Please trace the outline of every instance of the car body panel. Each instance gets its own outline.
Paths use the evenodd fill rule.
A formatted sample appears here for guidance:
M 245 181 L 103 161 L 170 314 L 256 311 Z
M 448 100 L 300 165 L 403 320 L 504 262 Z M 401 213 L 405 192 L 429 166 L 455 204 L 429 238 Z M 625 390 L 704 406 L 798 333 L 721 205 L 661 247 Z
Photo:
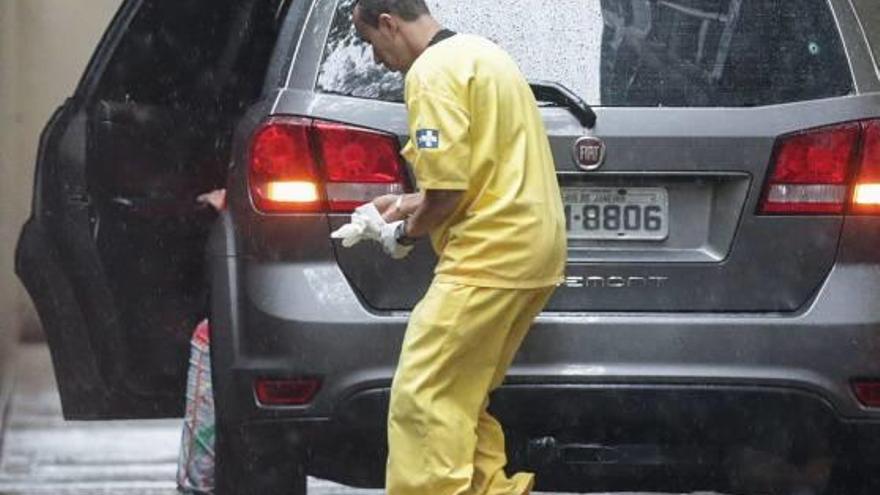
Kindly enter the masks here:
M 845 418 L 880 418 L 880 412 L 860 408 L 852 394 L 849 381 L 855 375 L 880 374 L 880 363 L 875 359 L 878 307 L 873 296 L 880 285 L 880 270 L 865 270 L 861 263 L 838 264 L 814 299 L 804 310 L 795 314 L 668 315 L 659 313 L 642 315 L 546 312 L 537 320 L 509 374 L 508 383 L 579 380 L 590 382 L 759 383 L 807 389 L 825 396 Z M 240 289 L 248 295 L 243 314 L 246 323 L 240 330 L 236 369 L 262 369 L 264 374 L 298 375 L 309 372 L 326 377 L 322 392 L 310 409 L 291 409 L 294 414 L 329 416 L 333 405 L 354 387 L 391 381 L 407 317 L 406 312 L 374 313 L 366 310 L 336 264 L 328 262 L 297 265 L 249 264 L 243 269 Z M 273 412 L 250 405 L 256 417 Z
M 876 7 L 869 7 L 865 15 L 858 16 L 854 3 L 870 3 L 870 0 L 833 0 L 831 5 L 837 19 L 847 51 L 857 88 L 860 93 L 873 93 L 880 92 L 880 66 L 877 59 L 876 54 L 872 53 L 865 31 L 875 25 L 877 21 L 870 18 Z M 857 8 L 864 9 L 860 4 Z

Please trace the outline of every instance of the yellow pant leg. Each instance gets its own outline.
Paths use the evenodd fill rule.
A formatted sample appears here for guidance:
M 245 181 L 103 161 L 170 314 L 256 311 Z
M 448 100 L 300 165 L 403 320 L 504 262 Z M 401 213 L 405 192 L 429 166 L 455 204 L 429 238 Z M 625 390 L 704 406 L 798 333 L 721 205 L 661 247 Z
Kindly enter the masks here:
M 488 411 L 489 402 L 487 397 L 481 409 L 478 422 L 477 435 L 478 439 L 474 462 L 475 469 L 471 495 L 529 495 L 534 485 L 534 475 L 530 473 L 518 473 L 508 478 L 504 470 L 507 463 L 504 434 L 501 425 Z M 505 375 L 535 318 L 544 308 L 556 288 L 534 290 L 530 301 L 525 304 L 506 341 L 490 387 L 490 392 L 499 387 L 503 382 Z
M 535 304 L 534 291 L 492 289 L 435 283 L 413 313 L 406 335 L 392 389 L 388 428 L 389 454 L 386 482 L 388 495 L 459 495 L 472 493 L 475 473 L 474 465 L 478 441 L 478 424 L 489 391 L 499 372 L 499 367 L 506 368 L 521 339 L 510 334 L 521 326 L 516 324 Z M 521 484 L 531 483 L 527 477 Z M 500 441 L 503 449 L 503 433 Z
M 477 434 L 478 438 L 474 460 L 474 473 L 472 485 L 469 495 L 522 495 L 529 494 L 534 484 L 534 475 L 529 473 L 518 473 L 512 477 L 508 477 L 504 471 L 507 461 L 503 429 L 498 421 L 484 409 L 479 415 Z

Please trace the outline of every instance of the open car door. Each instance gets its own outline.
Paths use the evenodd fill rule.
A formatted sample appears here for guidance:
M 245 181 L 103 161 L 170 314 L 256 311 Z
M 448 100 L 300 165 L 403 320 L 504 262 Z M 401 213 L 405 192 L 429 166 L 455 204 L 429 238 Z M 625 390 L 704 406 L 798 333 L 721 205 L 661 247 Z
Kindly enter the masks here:
M 224 187 L 234 125 L 246 108 L 260 98 L 272 55 L 290 0 L 128 0 L 123 4 L 104 37 L 74 95 L 54 115 L 42 135 L 35 178 L 32 214 L 22 230 L 16 256 L 16 270 L 35 303 L 49 343 L 65 415 L 69 419 L 152 418 L 178 415 L 182 412 L 189 337 L 196 323 L 207 315 L 207 303 L 204 246 L 217 212 L 195 200 L 202 193 Z

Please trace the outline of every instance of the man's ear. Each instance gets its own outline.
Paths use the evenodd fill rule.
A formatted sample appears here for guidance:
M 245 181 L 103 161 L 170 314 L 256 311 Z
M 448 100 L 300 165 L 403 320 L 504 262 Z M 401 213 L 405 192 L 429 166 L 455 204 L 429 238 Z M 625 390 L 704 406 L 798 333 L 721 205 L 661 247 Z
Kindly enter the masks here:
M 399 29 L 398 19 L 391 15 L 387 13 L 381 13 L 378 18 L 377 28 L 381 31 L 387 36 L 392 37 L 397 34 L 397 32 Z

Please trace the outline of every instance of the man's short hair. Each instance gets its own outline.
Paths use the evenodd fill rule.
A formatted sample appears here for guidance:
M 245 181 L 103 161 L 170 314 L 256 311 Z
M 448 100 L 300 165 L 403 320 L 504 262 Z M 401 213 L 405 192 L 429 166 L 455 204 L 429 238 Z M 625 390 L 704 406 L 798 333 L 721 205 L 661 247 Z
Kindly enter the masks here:
M 360 9 L 360 17 L 362 21 L 374 28 L 378 26 L 379 15 L 387 13 L 396 15 L 407 21 L 413 21 L 423 15 L 431 13 L 424 0 L 356 0 L 356 4 Z

